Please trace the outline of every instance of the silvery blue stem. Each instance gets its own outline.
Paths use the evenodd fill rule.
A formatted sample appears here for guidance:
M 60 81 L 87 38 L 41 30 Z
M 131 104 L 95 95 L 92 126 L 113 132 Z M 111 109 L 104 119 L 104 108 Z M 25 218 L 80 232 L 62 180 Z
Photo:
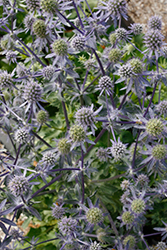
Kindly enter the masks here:
M 21 147 L 21 143 L 18 148 L 18 149 L 15 160 L 13 164 L 14 165 L 16 165 L 19 155 Z
M 92 48 L 92 50 L 95 55 L 101 70 L 103 77 L 105 74 L 105 72 L 102 64 L 98 55 L 95 50 L 95 49 Z
M 53 184 L 55 182 L 59 180 L 63 175 L 61 174 L 56 177 L 51 181 L 38 190 L 31 196 L 30 201 L 32 199 L 42 191 L 46 188 Z
M 74 29 L 79 30 L 77 31 L 83 35 L 85 34 L 77 27 L 69 20 L 61 13 L 57 10 L 58 14 L 64 18 Z
M 79 13 L 76 5 L 74 0 L 73 0 L 73 4 L 75 9 L 80 22 L 82 29 L 84 29 L 84 24 L 83 26 L 82 20 Z
M 151 98 L 148 105 L 146 110 L 143 116 L 145 117 L 150 107 L 155 93 L 158 82 L 156 82 L 154 86 L 154 87 Z
M 81 176 L 82 180 L 81 178 L 82 184 L 82 199 L 81 203 L 84 204 L 84 196 L 85 192 L 84 179 L 83 171 L 81 173 Z M 84 155 L 82 147 L 81 148 L 81 155 L 82 153 L 81 160 L 81 167 L 82 169 L 83 170 L 84 164 Z

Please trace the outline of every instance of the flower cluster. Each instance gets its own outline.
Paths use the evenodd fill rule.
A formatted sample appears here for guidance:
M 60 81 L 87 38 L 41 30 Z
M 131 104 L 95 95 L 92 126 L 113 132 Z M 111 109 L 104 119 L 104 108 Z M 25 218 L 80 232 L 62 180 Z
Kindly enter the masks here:
M 129 26 L 121 21 L 128 18 L 128 0 L 122 0 L 35 0 L 19 1 L 1 0 L 0 7 L 4 14 L 0 16 L 1 37 L 0 42 L 0 146 L 0 249 L 45 249 L 102 250 L 102 248 L 118 250 L 166 249 L 167 226 L 165 214 L 167 191 L 167 147 L 166 143 L 167 133 L 167 73 L 166 69 L 167 47 L 163 41 L 161 17 L 155 15 L 148 20 L 148 29 L 144 35 L 141 23 L 134 23 Z M 154 246 L 149 246 L 148 236 L 159 234 L 155 239 Z M 157 225 L 154 229 L 159 232 L 152 233 L 151 225 Z M 146 233 L 146 224 L 150 224 Z

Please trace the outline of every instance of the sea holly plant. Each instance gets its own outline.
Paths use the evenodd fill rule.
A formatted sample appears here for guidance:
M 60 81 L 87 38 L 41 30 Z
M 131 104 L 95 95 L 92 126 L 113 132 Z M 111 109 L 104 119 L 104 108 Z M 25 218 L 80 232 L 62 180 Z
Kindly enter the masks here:
M 142 34 L 142 24 L 134 23 L 128 27 L 122 26 L 122 18 L 128 20 L 128 4 L 126 0 L 101 0 L 97 1 L 79 0 L 37 0 L 0 1 L 0 142 L 0 249 L 6 250 L 17 249 L 100 250 L 104 249 L 131 250 L 147 249 L 151 250 L 167 248 L 167 222 L 166 218 L 167 176 L 167 147 L 166 143 L 167 131 L 167 101 L 164 94 L 167 89 L 167 78 L 166 45 L 162 32 L 162 17 L 154 16 L 149 19 L 146 34 Z

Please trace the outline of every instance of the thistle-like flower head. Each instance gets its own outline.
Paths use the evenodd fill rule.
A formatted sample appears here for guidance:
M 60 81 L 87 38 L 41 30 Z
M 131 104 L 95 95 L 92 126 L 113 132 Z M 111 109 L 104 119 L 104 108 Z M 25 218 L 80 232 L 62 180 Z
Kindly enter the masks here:
M 110 42 L 112 46 L 115 44 L 117 37 L 116 39 L 116 34 L 115 33 L 111 33 L 109 37 Z
M 1 88 L 3 88 L 11 85 L 13 81 L 12 79 L 12 75 L 10 74 L 6 71 L 0 71 L 0 84 Z
M 50 79 L 52 78 L 55 72 L 55 67 L 51 65 L 44 67 L 42 71 L 44 77 L 49 80 Z
M 148 176 L 144 174 L 140 174 L 140 176 L 139 174 L 136 181 L 136 185 L 140 185 L 138 186 L 143 187 L 148 186 L 149 180 Z
M 101 250 L 101 248 L 100 243 L 98 243 L 95 241 L 91 243 L 90 246 L 89 250 Z
M 156 137 L 161 135 L 164 129 L 164 126 L 162 121 L 161 120 L 156 118 L 153 118 L 149 120 L 148 121 L 146 125 L 146 129 L 147 133 L 151 136 L 155 136 Z
M 127 30 L 124 28 L 119 28 L 117 29 L 116 29 L 115 33 L 116 39 L 117 41 L 126 40 L 127 38 Z
M 162 22 L 160 17 L 157 16 L 153 16 L 149 19 L 148 24 L 149 29 L 160 30 L 161 30 L 162 26 Z
M 109 96 L 111 94 L 113 90 L 113 86 L 114 86 L 112 81 L 110 77 L 108 76 L 102 76 L 99 81 L 99 83 L 98 87 L 101 91 L 100 96 L 105 90 Z
M 45 12 L 52 14 L 54 14 L 58 8 L 58 2 L 55 0 L 41 0 L 40 3 L 41 9 Z
M 33 22 L 34 24 L 35 19 L 33 15 L 26 15 L 24 19 L 24 24 L 27 31 L 31 30 L 32 28 Z
M 167 112 L 167 101 L 165 100 L 161 101 L 157 106 L 157 110 L 160 114 L 165 116 L 166 118 Z
M 34 34 L 38 37 L 41 38 L 46 38 L 46 35 L 47 27 L 45 23 L 46 22 L 40 19 L 38 19 L 34 21 L 32 26 Z
M 131 208 L 132 212 L 134 212 L 136 214 L 140 214 L 144 212 L 145 210 L 146 204 L 145 206 L 145 201 L 144 200 L 140 198 L 137 198 L 133 200 L 131 204 Z
M 121 138 L 118 138 L 118 142 L 113 142 L 115 141 L 111 140 L 112 144 L 112 147 L 110 149 L 113 156 L 116 161 L 119 160 L 123 159 L 121 160 L 123 160 L 124 157 L 126 152 L 126 145 L 121 142 L 120 139 Z
M 158 31 L 160 30 L 152 30 L 154 29 L 150 30 L 145 34 L 144 41 L 147 48 L 152 51 L 156 51 L 160 49 L 163 43 L 162 38 L 163 40 L 163 35 Z
M 58 142 L 57 148 L 60 154 L 61 153 L 63 155 L 67 155 L 70 151 L 71 145 L 70 141 L 69 143 L 67 138 L 61 138 Z
M 20 231 L 22 230 L 17 229 L 14 229 L 10 230 L 9 236 L 10 235 L 11 236 L 13 240 L 20 240 L 21 237 L 22 239 L 23 234 L 24 233 Z
M 38 0 L 27 0 L 26 2 L 27 6 L 27 10 L 34 11 L 38 9 L 39 9 L 40 3 L 40 1 Z
M 123 241 L 124 246 L 126 246 L 128 244 L 129 245 L 129 249 L 134 249 L 136 242 L 136 240 L 134 236 L 130 235 L 128 235 Z
M 129 61 L 129 62 L 133 69 L 133 72 L 136 74 L 141 74 L 143 70 L 143 63 L 139 60 L 141 59 L 135 58 L 134 58 Z
M 24 91 L 24 99 L 29 102 L 35 102 L 40 100 L 42 94 L 42 90 L 41 86 L 36 82 L 32 81 L 30 82 L 25 86 Z
M 94 225 L 98 225 L 102 227 L 103 226 L 103 222 L 104 216 L 102 211 L 99 207 L 99 198 L 96 202 L 94 206 L 89 198 L 87 198 L 88 203 L 89 207 L 84 206 L 86 205 L 80 204 L 81 208 L 85 211 L 85 216 L 83 217 L 87 222 L 86 230 L 94 227 Z
M 23 127 L 24 128 L 20 128 L 15 131 L 14 136 L 15 140 L 20 144 L 26 144 L 28 141 L 30 137 L 28 129 Z
M 130 181 L 128 180 L 124 180 L 122 181 L 120 187 L 121 185 L 122 190 L 127 190 L 130 186 Z
M 99 161 L 103 162 L 107 162 L 110 157 L 111 159 L 111 156 L 109 148 L 104 148 L 100 147 L 97 149 L 96 156 L 97 157 Z
M 16 62 L 17 55 L 16 52 L 15 52 L 11 50 L 9 50 L 8 52 L 7 50 L 6 57 L 6 58 L 9 63 L 14 62 L 12 63 Z
M 79 51 L 83 51 L 85 47 L 85 38 L 81 36 L 77 35 L 79 36 L 75 36 L 72 40 L 71 43 L 71 47 L 75 49 L 73 50 Z
M 135 35 L 140 35 L 142 33 L 143 27 L 140 23 L 133 23 L 135 24 L 131 24 L 129 28 L 130 28 L 131 32 Z
M 67 55 L 67 51 L 68 47 L 66 42 L 62 39 L 58 39 L 54 41 L 51 46 L 52 46 L 53 51 L 56 55 L 60 56 L 64 56 Z
M 17 196 L 22 195 L 24 194 L 22 193 L 26 193 L 30 188 L 29 182 L 28 181 L 26 177 L 22 176 L 14 176 L 9 182 L 8 187 L 12 194 L 17 197 Z
M 51 207 L 52 209 L 52 214 L 55 219 L 61 219 L 63 216 L 65 212 L 65 210 L 62 206 L 61 204 L 60 206 L 55 203 L 52 204 L 55 206 Z
M 69 218 L 65 217 L 64 216 L 58 224 L 58 227 L 60 231 L 63 235 L 71 236 L 73 233 L 74 232 L 75 232 L 77 224 L 77 220 L 70 217 Z
M 127 12 L 127 2 L 124 0 L 109 0 L 107 4 L 107 9 L 110 14 L 114 20 L 116 17 L 116 19 L 120 19 L 122 15 L 123 16 L 126 18 Z
M 152 148 L 152 155 L 156 160 L 160 160 L 165 159 L 165 158 L 167 155 L 167 149 L 165 145 L 159 144 L 155 146 Z
M 88 209 L 86 213 L 86 218 L 89 223 L 94 224 L 100 223 L 103 219 L 103 214 L 101 210 L 102 209 L 97 208 L 99 207 L 94 207 L 89 209 Z
M 121 219 L 122 217 L 122 222 L 126 225 L 132 225 L 134 221 L 134 219 L 135 219 L 133 214 L 129 211 L 124 211 L 126 212 L 123 212 L 122 216 Z
M 133 68 L 130 63 L 126 63 L 126 64 L 121 66 L 119 69 L 118 74 L 119 72 L 120 77 L 128 79 L 127 78 L 133 77 L 132 76 L 134 75 L 133 70 Z
M 120 49 L 118 48 L 114 48 L 112 49 L 111 49 L 108 55 L 108 57 L 110 61 L 115 63 L 119 61 L 122 55 L 122 53 Z
M 81 142 L 85 140 L 86 136 L 85 130 L 84 130 L 83 126 L 76 124 L 77 125 L 73 125 L 70 129 L 69 132 L 70 138 L 73 140 L 71 141 L 77 142 Z
M 44 153 L 44 154 L 42 158 L 42 162 L 45 162 L 43 163 L 47 165 L 51 165 L 55 164 L 56 160 L 56 158 L 57 158 L 55 153 L 53 152 L 48 152 Z
M 41 110 L 37 113 L 36 118 L 38 123 L 41 124 L 46 123 L 47 119 L 48 121 L 49 116 L 48 112 L 44 110 Z
M 95 125 L 96 121 L 95 117 L 96 117 L 97 114 L 101 111 L 102 107 L 101 106 L 98 110 L 94 111 L 93 110 L 93 105 L 89 106 L 91 107 L 83 107 L 78 110 L 75 115 L 76 121 L 79 124 L 86 128 L 90 127 L 92 131 L 93 134 L 95 134 L 95 129 L 97 129 Z

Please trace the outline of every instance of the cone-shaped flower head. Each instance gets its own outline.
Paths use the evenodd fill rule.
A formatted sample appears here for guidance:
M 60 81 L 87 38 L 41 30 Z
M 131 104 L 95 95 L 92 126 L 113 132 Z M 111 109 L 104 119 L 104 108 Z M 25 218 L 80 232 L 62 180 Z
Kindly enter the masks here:
M 118 142 L 115 142 L 111 140 L 112 144 L 113 144 L 111 148 L 110 149 L 113 156 L 115 160 L 119 160 L 123 159 L 123 158 L 125 155 L 126 149 L 126 145 L 121 142 L 119 137 Z
M 109 94 L 112 92 L 113 88 L 113 83 L 110 77 L 108 76 L 102 76 L 99 81 L 99 82 L 98 86 L 101 91 L 101 95 L 102 94 L 104 90 L 105 91 Z
M 129 61 L 129 62 L 133 69 L 133 72 L 136 74 L 141 74 L 143 70 L 143 65 L 141 61 L 137 58 L 134 58 Z
M 59 219 L 62 218 L 65 212 L 65 209 L 61 206 L 60 206 L 55 203 L 54 204 L 53 203 L 54 207 L 52 207 L 52 214 L 55 219 Z
M 128 64 L 122 65 L 119 69 L 119 73 L 120 77 L 126 78 L 130 78 L 133 74 L 133 69 L 130 63 L 126 63 Z
M 161 115 L 162 115 L 166 116 L 167 114 L 167 101 L 163 100 L 165 101 L 161 101 L 157 106 L 157 109 Z
M 113 18 L 116 17 L 118 19 L 120 19 L 121 15 L 124 16 L 126 16 L 127 12 L 127 2 L 124 0 L 109 0 L 107 5 L 107 9 L 109 13 L 110 13 Z
M 160 136 L 162 133 L 164 129 L 164 126 L 161 120 L 156 118 L 153 118 L 149 120 L 148 121 L 146 125 L 146 129 L 147 133 L 151 136 Z
M 139 198 L 135 199 L 134 199 L 131 204 L 131 208 L 132 212 L 134 212 L 136 214 L 140 214 L 144 212 L 146 205 L 145 206 L 145 201 Z
M 26 2 L 27 6 L 27 10 L 36 11 L 34 10 L 39 9 L 40 2 L 38 1 L 40 0 L 27 0 Z
M 7 73 L 7 71 L 0 71 L 0 84 L 1 88 L 5 87 L 12 84 L 13 80 L 12 82 L 12 78 L 11 74 Z
M 73 142 L 81 142 L 85 140 L 86 136 L 85 130 L 84 130 L 83 126 L 79 125 L 75 124 L 77 125 L 73 125 L 70 129 L 69 132 L 70 138 L 71 138 Z
M 164 159 L 166 157 L 167 153 L 167 149 L 165 145 L 159 144 L 155 146 L 154 146 L 152 150 L 152 155 L 155 159 L 160 160 Z
M 144 41 L 145 43 L 147 48 L 153 51 L 158 50 L 160 49 L 163 43 L 162 41 L 163 37 L 163 35 L 158 31 L 160 30 L 150 30 L 145 34 Z
M 72 217 L 66 218 L 68 217 L 63 217 L 59 223 L 58 222 L 58 227 L 60 231 L 63 235 L 71 235 L 75 230 L 76 232 L 77 220 L 70 218 Z
M 70 141 L 69 143 L 67 138 L 63 138 L 59 140 L 57 147 L 59 152 L 63 155 L 65 155 L 69 153 L 70 151 L 71 145 Z
M 88 210 L 86 213 L 86 218 L 89 223 L 94 224 L 100 223 L 103 219 L 103 214 L 101 210 L 101 209 L 98 208 L 98 207 L 94 207 L 89 209 Z
M 52 44 L 52 48 L 54 53 L 59 56 L 63 56 L 67 55 L 67 53 L 68 47 L 66 42 L 62 39 L 58 39 L 53 43 Z
M 122 53 L 120 49 L 118 48 L 115 48 L 111 49 L 108 55 L 108 57 L 110 61 L 115 63 L 120 60 Z
M 71 42 L 71 47 L 75 49 L 77 51 L 83 51 L 85 47 L 85 38 L 81 36 L 77 36 L 73 38 Z
M 135 24 L 131 24 L 130 28 L 133 34 L 136 35 L 140 35 L 141 34 L 143 30 L 143 26 L 139 23 L 133 23 Z
M 133 223 L 134 221 L 134 216 L 131 212 L 127 211 L 125 211 L 122 215 L 122 220 L 125 225 L 129 225 Z
M 41 9 L 45 12 L 52 14 L 54 14 L 58 8 L 58 2 L 55 0 L 41 0 L 40 3 Z
M 100 243 L 98 243 L 95 241 L 91 243 L 90 246 L 89 250 L 101 250 L 101 248 Z
M 112 46 L 115 44 L 117 37 L 116 39 L 116 34 L 115 33 L 111 33 L 109 37 L 110 42 Z
M 43 162 L 47 165 L 53 165 L 55 163 L 56 159 L 56 154 L 53 152 L 47 152 L 43 155 L 42 159 L 42 163 Z
M 44 21 L 39 19 L 40 20 L 35 20 L 33 23 L 33 31 L 36 36 L 42 38 L 46 38 L 46 33 L 47 27 Z
M 44 67 L 42 71 L 44 77 L 49 80 L 50 79 L 52 78 L 55 72 L 55 67 L 51 65 Z
M 153 16 L 149 19 L 148 24 L 149 29 L 160 30 L 161 30 L 162 26 L 162 22 L 160 17 L 157 16 Z
M 116 38 L 118 41 L 125 40 L 126 40 L 127 34 L 127 30 L 123 28 L 118 28 L 117 30 L 116 28 L 115 34 Z
M 129 249 L 133 249 L 135 247 L 136 241 L 135 237 L 131 235 L 128 235 L 123 241 L 124 246 L 126 246 L 129 242 Z
M 36 118 L 38 123 L 41 124 L 46 123 L 46 121 L 47 121 L 49 116 L 48 112 L 44 110 L 40 110 L 37 114 Z
M 14 137 L 16 141 L 20 144 L 24 144 L 27 143 L 27 142 L 29 138 L 30 137 L 29 132 L 27 128 L 20 128 L 16 130 L 14 134 Z
M 17 196 L 21 195 L 29 190 L 30 187 L 28 186 L 30 186 L 28 181 L 26 177 L 22 176 L 14 176 L 10 181 L 8 185 L 9 190 L 11 191 L 13 195 L 17 197 Z
M 24 99 L 30 102 L 37 101 L 39 101 L 41 97 L 42 93 L 42 89 L 40 85 L 37 83 L 33 81 L 30 82 L 25 86 L 24 91 Z
M 33 22 L 34 24 L 35 19 L 33 15 L 26 15 L 24 19 L 24 24 L 27 30 L 31 30 L 32 28 Z

